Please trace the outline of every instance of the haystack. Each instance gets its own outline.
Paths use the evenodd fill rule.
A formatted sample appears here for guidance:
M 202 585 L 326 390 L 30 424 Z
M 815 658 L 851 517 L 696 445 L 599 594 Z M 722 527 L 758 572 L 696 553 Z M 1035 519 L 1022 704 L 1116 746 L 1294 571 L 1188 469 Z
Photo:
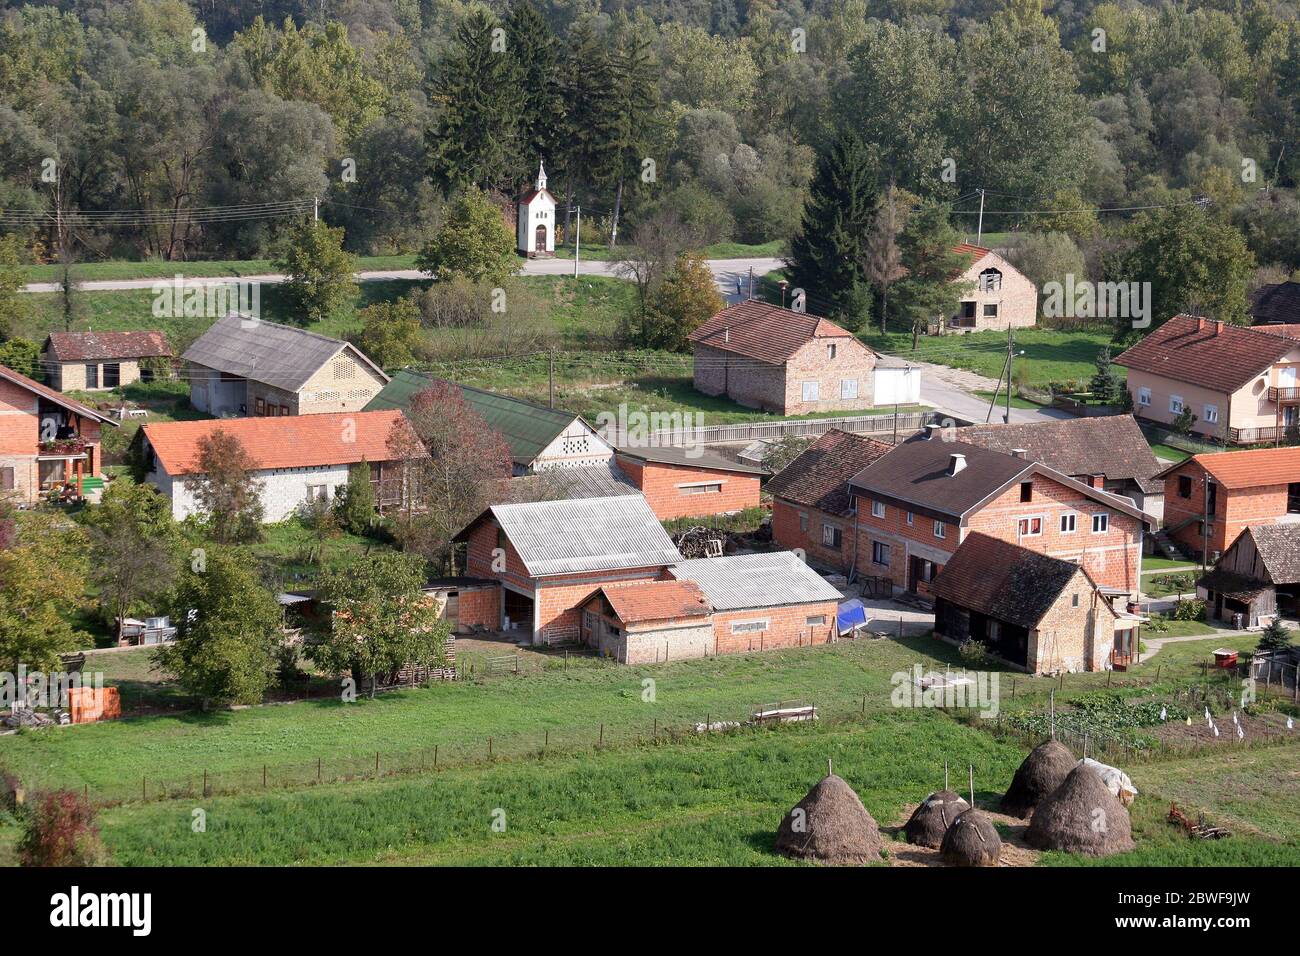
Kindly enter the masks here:
M 939 848 L 947 831 L 958 816 L 971 807 L 960 795 L 950 790 L 942 790 L 931 794 L 918 806 L 902 829 L 908 843 L 932 848 Z
M 960 814 L 944 834 L 940 848 L 942 858 L 948 865 L 971 867 L 995 867 L 999 865 L 1001 849 L 1001 839 L 990 818 L 979 810 L 972 808 Z
M 1128 811 L 1116 796 L 1112 794 L 1097 772 L 1086 764 L 1080 764 L 1071 771 L 1060 787 L 1040 802 L 1025 833 L 1025 840 L 1034 848 L 1079 853 L 1091 856 L 1104 856 L 1132 849 L 1131 821 Z
M 778 851 L 788 856 L 833 864 L 861 864 L 878 860 L 882 844 L 877 824 L 852 788 L 840 777 L 829 773 L 782 819 L 775 846 Z
M 1065 746 L 1054 740 L 1049 740 L 1035 748 L 1020 765 L 1009 788 L 1001 801 L 1001 809 L 1010 816 L 1028 817 L 1041 801 L 1060 786 L 1076 765 L 1076 760 Z

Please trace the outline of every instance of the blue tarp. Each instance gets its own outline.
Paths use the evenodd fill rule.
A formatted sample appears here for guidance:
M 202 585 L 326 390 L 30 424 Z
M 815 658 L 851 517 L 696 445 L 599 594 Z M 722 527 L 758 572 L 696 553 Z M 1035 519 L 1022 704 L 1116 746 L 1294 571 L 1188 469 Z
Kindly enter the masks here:
M 851 599 L 838 604 L 837 614 L 838 633 L 842 634 L 850 632 L 856 627 L 867 624 L 867 616 L 865 607 L 859 599 Z

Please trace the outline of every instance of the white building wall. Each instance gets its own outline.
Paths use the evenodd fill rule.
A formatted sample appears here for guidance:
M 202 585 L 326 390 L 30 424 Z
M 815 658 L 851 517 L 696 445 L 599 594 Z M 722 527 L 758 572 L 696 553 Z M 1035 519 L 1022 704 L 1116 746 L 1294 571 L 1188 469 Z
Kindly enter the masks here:
M 614 448 L 579 419 L 575 419 L 558 437 L 539 454 L 533 465 L 534 472 L 560 468 L 588 467 L 603 464 L 613 457 Z
M 347 485 L 349 466 L 344 464 L 303 468 L 260 470 L 252 473 L 261 484 L 261 499 L 264 511 L 263 523 L 281 522 L 292 516 L 306 499 L 308 486 L 326 485 L 328 496 L 333 500 L 339 487 Z M 188 476 L 177 479 L 159 470 L 148 475 L 146 480 L 171 499 L 173 518 L 180 520 L 200 512 L 193 490 L 197 483 L 197 476 Z

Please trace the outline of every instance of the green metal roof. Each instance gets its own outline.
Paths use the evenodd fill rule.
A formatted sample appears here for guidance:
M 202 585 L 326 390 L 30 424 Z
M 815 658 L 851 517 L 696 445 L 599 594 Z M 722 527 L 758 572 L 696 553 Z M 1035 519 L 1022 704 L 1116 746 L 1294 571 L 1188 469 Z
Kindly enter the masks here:
M 550 408 L 529 401 L 458 384 L 467 403 L 506 441 L 513 461 L 527 468 L 578 416 L 570 412 Z M 364 407 L 366 411 L 397 409 L 408 412 L 412 395 L 435 384 L 440 379 L 426 373 L 404 369 L 395 373 L 390 382 Z

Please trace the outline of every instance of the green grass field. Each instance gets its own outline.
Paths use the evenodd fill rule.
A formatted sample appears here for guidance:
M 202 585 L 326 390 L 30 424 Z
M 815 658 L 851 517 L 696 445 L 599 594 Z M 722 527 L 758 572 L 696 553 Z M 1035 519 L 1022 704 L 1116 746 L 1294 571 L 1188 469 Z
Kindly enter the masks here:
M 1040 403 L 1034 402 L 1017 395 L 1013 394 L 1011 398 L 1011 407 L 1022 409 L 1038 409 L 1043 407 Z M 995 397 L 995 393 L 991 391 L 976 390 L 973 394 L 987 401 L 992 401 Z M 996 407 L 1004 407 L 1006 400 L 1006 392 L 1003 388 L 996 393 Z
M 1071 383 L 1082 387 L 1094 373 L 1096 357 L 1101 348 L 1110 343 L 1110 334 L 1105 331 L 1071 330 L 1067 331 L 1035 328 L 1017 330 L 1015 334 L 1017 354 L 1012 380 L 1023 385 L 1042 387 L 1050 383 Z M 931 362 L 969 370 L 996 380 L 1002 371 L 1006 353 L 1006 333 L 982 332 L 920 337 L 917 349 L 913 351 L 910 333 L 892 332 L 882 335 L 877 331 L 858 333 L 864 342 L 878 351 L 904 358 Z

